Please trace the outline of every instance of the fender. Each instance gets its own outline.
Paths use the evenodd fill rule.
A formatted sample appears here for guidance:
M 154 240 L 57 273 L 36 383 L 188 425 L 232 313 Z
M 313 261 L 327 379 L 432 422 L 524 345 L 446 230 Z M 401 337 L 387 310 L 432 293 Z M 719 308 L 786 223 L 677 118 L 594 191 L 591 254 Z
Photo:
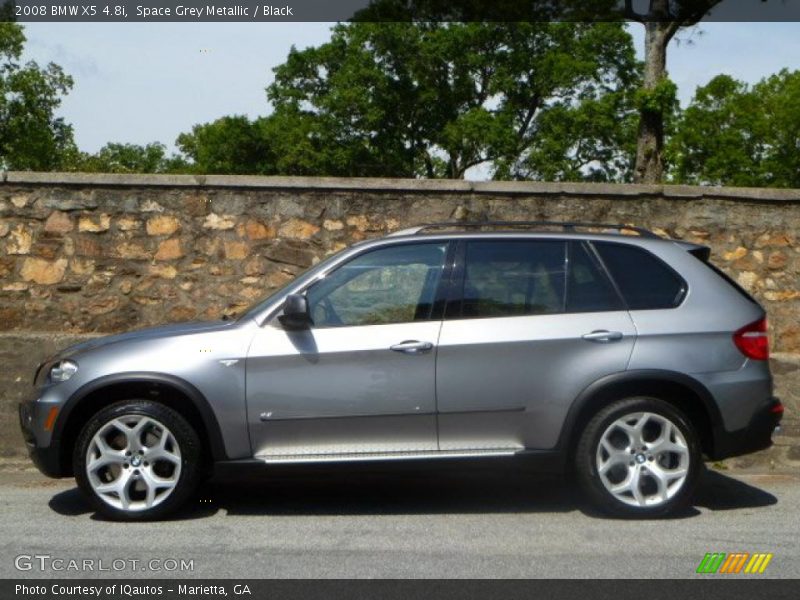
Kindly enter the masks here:
M 561 429 L 557 444 L 557 448 L 563 451 L 568 451 L 579 415 L 594 402 L 603 390 L 618 386 L 633 385 L 640 383 L 672 383 L 681 385 L 691 390 L 701 399 L 704 408 L 709 417 L 712 430 L 715 438 L 722 425 L 722 419 L 720 411 L 711 394 L 703 384 L 686 374 L 668 370 L 652 369 L 642 369 L 613 373 L 605 376 L 588 385 L 576 398 L 570 407 Z
M 208 434 L 212 459 L 218 461 L 228 459 L 219 425 L 216 416 L 204 395 L 192 384 L 180 378 L 167 374 L 155 372 L 127 372 L 112 374 L 100 377 L 87 383 L 74 392 L 64 405 L 56 422 L 53 434 L 53 440 L 60 440 L 65 426 L 74 408 L 86 397 L 93 392 L 110 385 L 129 383 L 150 383 L 163 384 L 176 389 L 189 398 L 193 405 L 198 411 Z

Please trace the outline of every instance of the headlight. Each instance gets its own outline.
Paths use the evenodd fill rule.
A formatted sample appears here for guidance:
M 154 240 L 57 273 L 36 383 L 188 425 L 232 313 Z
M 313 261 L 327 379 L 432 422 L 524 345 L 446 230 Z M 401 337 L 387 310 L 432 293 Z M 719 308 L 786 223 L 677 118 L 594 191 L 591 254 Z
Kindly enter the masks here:
M 49 374 L 51 382 L 55 383 L 67 381 L 69 379 L 77 372 L 78 368 L 77 364 L 69 360 L 62 360 L 51 367 Z

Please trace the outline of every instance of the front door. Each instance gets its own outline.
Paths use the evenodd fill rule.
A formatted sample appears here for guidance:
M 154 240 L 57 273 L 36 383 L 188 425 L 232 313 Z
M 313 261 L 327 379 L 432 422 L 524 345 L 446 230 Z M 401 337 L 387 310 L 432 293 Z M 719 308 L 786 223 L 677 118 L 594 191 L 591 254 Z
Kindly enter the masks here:
M 286 331 L 276 320 L 265 325 L 255 337 L 247 358 L 247 394 L 249 427 L 254 454 L 260 457 L 308 456 L 433 451 L 437 449 L 435 393 L 435 364 L 441 321 L 435 310 L 445 263 L 447 243 L 405 243 L 366 251 L 312 284 L 306 292 L 313 325 L 303 331 Z

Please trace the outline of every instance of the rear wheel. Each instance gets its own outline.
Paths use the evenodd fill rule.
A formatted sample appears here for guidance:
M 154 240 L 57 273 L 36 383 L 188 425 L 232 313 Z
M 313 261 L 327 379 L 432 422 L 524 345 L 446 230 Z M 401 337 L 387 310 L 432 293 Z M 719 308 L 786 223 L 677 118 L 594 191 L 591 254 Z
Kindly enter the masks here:
M 183 417 L 175 411 L 155 402 L 143 400 L 128 400 L 111 405 L 94 416 L 83 429 L 76 445 L 73 460 L 77 483 L 99 512 L 113 519 L 126 520 L 145 520 L 163 517 L 180 506 L 194 490 L 200 474 L 200 443 L 197 434 Z
M 656 398 L 636 397 L 618 401 L 603 409 L 588 423 L 581 436 L 576 452 L 576 470 L 579 482 L 593 502 L 604 511 L 615 515 L 648 517 L 664 515 L 686 505 L 691 498 L 702 467 L 700 444 L 694 429 L 683 414 L 670 404 Z

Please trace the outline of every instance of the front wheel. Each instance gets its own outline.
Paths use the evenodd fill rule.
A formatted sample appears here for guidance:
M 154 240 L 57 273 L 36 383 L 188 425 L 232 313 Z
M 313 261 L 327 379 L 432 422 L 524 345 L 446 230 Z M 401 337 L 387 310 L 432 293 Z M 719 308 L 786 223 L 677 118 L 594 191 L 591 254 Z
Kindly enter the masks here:
M 590 421 L 582 433 L 575 456 L 578 481 L 595 504 L 607 513 L 621 516 L 648 517 L 664 515 L 686 505 L 691 498 L 702 468 L 702 456 L 699 441 L 694 429 L 683 414 L 670 404 L 656 398 L 636 397 L 618 401 L 599 411 Z
M 184 503 L 196 486 L 200 471 L 200 443 L 197 434 L 185 419 L 175 411 L 159 403 L 143 400 L 130 400 L 116 403 L 97 413 L 83 428 L 76 445 L 73 459 L 75 476 L 79 486 L 99 512 L 108 517 L 119 520 L 143 520 L 161 518 Z

